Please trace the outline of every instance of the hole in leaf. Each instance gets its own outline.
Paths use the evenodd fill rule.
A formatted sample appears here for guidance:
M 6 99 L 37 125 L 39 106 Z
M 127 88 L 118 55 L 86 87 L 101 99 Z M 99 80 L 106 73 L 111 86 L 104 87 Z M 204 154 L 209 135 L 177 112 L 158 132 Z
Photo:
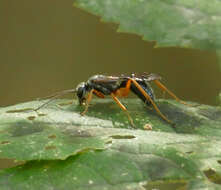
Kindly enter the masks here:
M 26 117 L 28 118 L 26 119 L 33 120 L 37 117 L 33 116 L 29 116 L 30 117 Z
M 204 173 L 210 181 L 217 184 L 221 184 L 221 176 L 213 170 L 211 169 L 207 169 L 209 170 L 205 170 Z
M 16 113 L 29 111 L 33 111 L 33 109 L 31 108 L 23 108 L 25 109 L 21 109 L 9 110 L 5 112 L 7 113 Z
M 9 141 L 1 141 L 0 144 L 4 144 L 2 145 L 8 144 L 11 142 Z
M 56 149 L 56 146 L 50 145 L 52 146 L 46 146 L 45 149 L 48 150 Z
M 54 134 L 50 135 L 49 134 L 48 138 L 53 139 L 57 138 L 56 137 L 56 135 Z
M 131 135 L 114 135 L 110 136 L 111 138 L 116 139 L 130 139 L 137 138 L 135 136 Z

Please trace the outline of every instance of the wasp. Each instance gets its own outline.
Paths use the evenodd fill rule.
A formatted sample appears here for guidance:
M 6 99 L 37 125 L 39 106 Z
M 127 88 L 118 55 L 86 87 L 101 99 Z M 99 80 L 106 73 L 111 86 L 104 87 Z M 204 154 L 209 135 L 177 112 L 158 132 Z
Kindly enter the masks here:
M 145 73 L 141 75 L 136 74 L 132 73 L 134 74 L 128 75 L 111 76 L 101 75 L 95 75 L 89 78 L 86 82 L 82 82 L 74 89 L 70 89 L 59 92 L 47 97 L 52 98 L 47 102 L 38 107 L 35 111 L 39 110 L 41 108 L 57 97 L 70 93 L 76 93 L 80 105 L 85 105 L 85 110 L 80 114 L 84 116 L 88 109 L 93 96 L 94 95 L 100 98 L 105 98 L 105 96 L 111 96 L 112 98 L 117 104 L 126 114 L 132 126 L 134 126 L 134 122 L 127 109 L 120 101 L 118 98 L 127 97 L 131 90 L 138 98 L 139 98 L 148 106 L 152 105 L 161 118 L 174 126 L 174 123 L 167 118 L 159 109 L 155 102 L 155 96 L 152 88 L 151 87 L 150 82 L 154 82 L 163 92 L 167 92 L 171 96 L 177 101 L 183 104 L 189 105 L 180 99 L 160 82 L 161 78 L 158 74 L 147 74 Z

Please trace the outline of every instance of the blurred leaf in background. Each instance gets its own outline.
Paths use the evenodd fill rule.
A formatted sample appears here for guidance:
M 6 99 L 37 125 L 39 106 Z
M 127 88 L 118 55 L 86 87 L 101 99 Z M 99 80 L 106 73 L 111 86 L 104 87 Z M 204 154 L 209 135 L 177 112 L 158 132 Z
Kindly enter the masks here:
M 101 17 L 102 21 L 118 23 L 119 25 L 118 32 L 124 32 L 137 34 L 143 37 L 144 40 L 153 41 L 157 41 L 157 47 L 169 47 L 174 46 L 190 48 L 207 49 L 221 49 L 221 15 L 220 17 L 221 3 L 219 0 L 214 0 L 210 1 L 206 0 L 194 1 L 195 0 L 184 1 L 168 0 L 170 1 L 142 0 L 117 0 L 119 1 L 111 0 L 76 0 L 74 4 L 76 6 Z

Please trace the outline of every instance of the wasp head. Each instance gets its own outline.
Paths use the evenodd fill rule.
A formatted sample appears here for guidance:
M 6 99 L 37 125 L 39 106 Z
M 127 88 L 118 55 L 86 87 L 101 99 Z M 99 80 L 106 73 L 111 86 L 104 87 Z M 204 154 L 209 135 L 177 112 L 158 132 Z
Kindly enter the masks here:
M 76 93 L 78 97 L 79 102 L 80 104 L 84 104 L 86 100 L 86 96 L 85 98 L 87 91 L 87 86 L 85 82 L 81 82 L 76 88 Z

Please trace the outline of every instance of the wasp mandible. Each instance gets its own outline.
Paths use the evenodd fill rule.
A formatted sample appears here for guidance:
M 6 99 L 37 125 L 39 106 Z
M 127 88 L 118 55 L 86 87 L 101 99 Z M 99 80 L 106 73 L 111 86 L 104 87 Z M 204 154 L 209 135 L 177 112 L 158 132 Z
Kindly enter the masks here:
M 177 101 L 183 104 L 188 105 L 188 104 L 181 100 L 173 93 L 169 90 L 160 82 L 161 78 L 159 75 L 153 73 L 149 74 L 145 73 L 141 75 L 133 74 L 129 75 L 111 76 L 99 75 L 95 75 L 89 78 L 87 82 L 82 82 L 74 89 L 70 89 L 59 92 L 48 97 L 52 98 L 47 102 L 38 107 L 35 111 L 39 110 L 41 108 L 57 97 L 70 93 L 76 93 L 79 101 L 80 105 L 84 104 L 85 108 L 81 115 L 84 115 L 88 110 L 89 105 L 92 99 L 92 96 L 95 95 L 100 98 L 105 98 L 105 96 L 110 95 L 113 99 L 126 114 L 132 126 L 134 126 L 133 120 L 126 108 L 120 101 L 117 97 L 127 97 L 130 91 L 131 91 L 147 105 L 149 106 L 152 105 L 158 114 L 167 122 L 174 125 L 175 124 L 171 121 L 160 111 L 155 102 L 155 98 L 154 93 L 150 85 L 150 82 L 153 81 L 162 91 L 166 92 L 171 96 Z

